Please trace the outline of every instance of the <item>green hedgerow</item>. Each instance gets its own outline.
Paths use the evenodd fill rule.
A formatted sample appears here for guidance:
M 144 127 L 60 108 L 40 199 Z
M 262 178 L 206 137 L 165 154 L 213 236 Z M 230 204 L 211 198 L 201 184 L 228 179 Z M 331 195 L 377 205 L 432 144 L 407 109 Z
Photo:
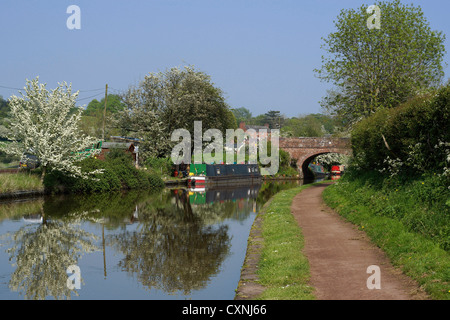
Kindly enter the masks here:
M 104 172 L 93 175 L 90 179 L 75 178 L 63 172 L 54 170 L 49 173 L 45 178 L 44 183 L 46 190 L 51 192 L 94 193 L 108 192 L 129 189 L 159 189 L 165 186 L 163 181 L 155 174 L 145 172 L 136 168 L 133 164 L 129 156 L 122 152 L 122 154 L 116 153 L 107 156 L 104 161 L 92 157 L 84 159 L 78 163 L 83 172 L 90 172 L 97 169 L 102 169 Z

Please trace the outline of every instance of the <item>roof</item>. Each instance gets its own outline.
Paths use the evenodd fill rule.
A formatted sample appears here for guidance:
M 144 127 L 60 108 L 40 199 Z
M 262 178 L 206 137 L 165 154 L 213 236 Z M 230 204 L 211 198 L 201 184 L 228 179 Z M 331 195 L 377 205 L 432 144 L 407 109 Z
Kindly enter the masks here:
M 115 148 L 120 149 L 128 149 L 133 145 L 134 145 L 133 143 L 119 142 L 103 142 L 102 145 L 102 149 L 111 149 Z
M 247 130 L 252 129 L 257 130 L 264 129 L 268 131 L 266 132 L 270 132 L 270 128 L 266 127 L 268 126 L 251 125 L 245 125 L 245 129 Z
M 115 141 L 123 141 L 134 142 L 136 143 L 141 142 L 141 139 L 131 137 L 115 136 L 111 136 L 111 139 Z

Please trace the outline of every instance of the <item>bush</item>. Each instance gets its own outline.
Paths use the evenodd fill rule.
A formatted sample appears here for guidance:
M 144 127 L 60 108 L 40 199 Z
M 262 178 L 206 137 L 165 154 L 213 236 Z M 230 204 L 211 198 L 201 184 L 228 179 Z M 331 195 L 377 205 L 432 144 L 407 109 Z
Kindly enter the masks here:
M 129 156 L 113 152 L 107 155 L 105 162 L 91 157 L 78 162 L 83 172 L 89 172 L 98 169 L 103 169 L 103 173 L 96 174 L 90 179 L 74 178 L 63 172 L 53 170 L 45 176 L 44 185 L 46 189 L 51 192 L 94 193 L 108 192 L 129 189 L 160 189 L 165 186 L 160 177 L 135 168 Z
M 357 124 L 352 133 L 352 146 L 357 166 L 363 169 L 376 169 L 382 171 L 387 171 L 394 174 L 401 170 L 405 170 L 411 173 L 438 172 L 442 173 L 448 168 L 450 151 L 450 129 L 449 125 L 450 113 L 450 84 L 433 94 L 420 95 L 393 109 L 382 109 Z
M 171 159 L 171 158 L 150 157 L 145 160 L 145 166 L 149 168 L 151 172 L 161 175 L 166 175 L 170 176 L 172 175 L 172 171 L 173 163 Z

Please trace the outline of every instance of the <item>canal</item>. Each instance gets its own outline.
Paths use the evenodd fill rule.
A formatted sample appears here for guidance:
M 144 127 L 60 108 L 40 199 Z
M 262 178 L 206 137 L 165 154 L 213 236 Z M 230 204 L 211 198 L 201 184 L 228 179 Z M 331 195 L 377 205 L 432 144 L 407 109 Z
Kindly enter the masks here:
M 84 196 L 53 196 L 10 202 L 0 202 L 0 300 L 49 299 L 204 299 L 212 300 L 233 299 L 240 276 L 240 272 L 245 256 L 248 236 L 255 216 L 269 198 L 281 190 L 300 185 L 303 181 L 288 181 L 266 181 L 258 185 L 243 187 L 205 190 L 167 189 L 157 193 L 133 192 Z M 68 266 L 77 266 L 77 270 L 68 270 Z

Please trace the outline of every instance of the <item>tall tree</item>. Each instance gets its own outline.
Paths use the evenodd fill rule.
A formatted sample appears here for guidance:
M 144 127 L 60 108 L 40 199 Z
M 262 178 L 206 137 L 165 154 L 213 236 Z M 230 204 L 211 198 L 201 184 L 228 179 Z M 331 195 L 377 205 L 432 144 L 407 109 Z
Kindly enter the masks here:
M 236 119 L 238 125 L 242 122 L 244 122 L 248 124 L 250 124 L 252 117 L 252 113 L 248 109 L 244 107 L 239 107 L 241 108 L 237 108 L 231 109 Z
M 57 88 L 50 91 L 46 90 L 46 84 L 39 84 L 39 78 L 32 80 L 27 80 L 27 84 L 24 89 L 25 93 L 21 93 L 22 97 L 12 96 L 9 100 L 11 111 L 11 129 L 7 136 L 11 143 L 6 146 L 0 144 L 0 150 L 20 157 L 25 153 L 32 153 L 36 155 L 43 169 L 41 179 L 44 179 L 47 169 L 58 169 L 74 175 L 83 176 L 80 168 L 74 164 L 78 159 L 76 154 L 95 143 L 95 139 L 81 134 L 78 126 L 83 109 L 79 109 L 77 113 L 72 112 L 79 92 L 72 93 L 71 85 L 64 83 L 59 84 Z
M 120 96 L 115 94 L 108 94 L 107 99 L 106 107 L 106 111 L 112 113 L 116 113 L 123 110 L 125 106 L 122 101 Z M 105 105 L 105 100 L 103 97 L 100 102 L 96 99 L 93 100 L 88 104 L 84 113 L 84 115 L 91 116 L 96 116 L 99 112 L 103 113 Z
M 280 111 L 277 111 L 271 110 L 264 114 L 266 123 L 268 123 L 270 128 L 273 129 L 280 129 L 284 120 L 284 116 L 281 115 Z
M 350 9 L 341 11 L 335 22 L 336 31 L 330 34 L 324 40 L 323 48 L 328 55 L 322 57 L 322 68 L 314 70 L 321 80 L 333 83 L 335 86 L 321 102 L 322 106 L 331 113 L 337 115 L 346 121 L 348 125 L 372 113 L 379 108 L 393 108 L 418 93 L 438 84 L 442 81 L 443 73 L 442 63 L 445 52 L 444 41 L 446 36 L 441 32 L 432 30 L 420 7 L 409 6 L 396 1 L 375 3 L 380 8 L 381 20 L 381 29 L 368 29 L 367 22 L 371 14 L 367 12 L 367 6 L 363 5 L 358 9 Z
M 105 103 L 104 98 L 99 101 L 96 99 L 92 100 L 87 106 L 85 111 L 83 112 L 80 125 L 81 130 L 88 135 L 101 139 L 103 132 L 103 122 Z M 105 130 L 104 138 L 119 134 L 119 129 L 116 128 L 115 123 L 115 119 L 120 111 L 125 110 L 125 105 L 119 95 L 113 94 L 108 94 L 106 107 Z
M 172 132 L 176 129 L 186 129 L 190 132 L 194 133 L 194 121 L 202 121 L 203 130 L 212 129 L 219 129 L 224 133 L 226 129 L 236 128 L 236 119 L 226 103 L 222 90 L 212 83 L 210 76 L 190 66 L 182 68 L 172 68 L 164 72 L 154 73 L 149 73 L 137 87 L 132 87 L 124 96 L 125 110 L 121 112 L 118 125 L 123 131 L 135 136 L 144 140 L 141 151 L 144 156 L 166 156 L 170 154 L 172 144 L 170 140 Z
M 0 94 L 0 125 L 3 119 L 3 118 L 7 117 L 8 114 L 10 110 L 8 104 L 7 100 L 4 100 L 2 96 Z

